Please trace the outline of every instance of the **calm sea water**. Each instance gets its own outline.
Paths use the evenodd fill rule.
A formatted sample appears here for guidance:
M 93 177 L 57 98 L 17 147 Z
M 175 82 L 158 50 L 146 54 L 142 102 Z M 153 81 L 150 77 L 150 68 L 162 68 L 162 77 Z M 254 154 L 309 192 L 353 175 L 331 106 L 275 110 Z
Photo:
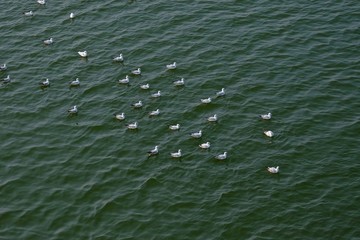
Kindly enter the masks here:
M 0 74 L 1 80 L 10 74 L 11 83 L 0 85 L 0 239 L 269 239 L 360 239 L 358 224 L 360 220 L 359 132 L 360 106 L 359 89 L 360 57 L 360 3 L 356 1 L 218 1 L 49 1 L 44 7 L 33 1 L 0 1 L 0 64 L 7 63 L 8 69 Z M 159 145 L 159 155 L 148 158 L 146 152 Z M 122 52 L 125 57 L 124 63 L 113 63 L 112 58 Z M 67 109 L 76 104 L 80 112 L 75 116 L 68 115 Z M 259 120 L 258 115 L 270 112 L 274 115 L 270 121 Z M 170 153 L 182 149 L 183 156 L 180 160 L 172 159 Z M 192 139 L 188 133 L 203 130 L 202 139 Z M 280 174 L 269 174 L 267 166 L 280 166 Z M 112 114 L 123 112 L 127 115 L 125 121 L 117 121 Z M 139 122 L 139 130 L 127 130 L 126 123 Z M 218 161 L 213 157 L 225 151 L 229 154 L 225 161 Z M 42 89 L 38 84 L 48 77 L 52 86 Z M 130 86 L 117 84 L 126 75 L 130 76 Z M 172 82 L 184 77 L 186 86 L 176 87 Z M 141 100 L 144 104 L 143 109 L 132 109 L 131 104 Z M 69 82 L 79 77 L 80 87 L 69 88 Z M 90 54 L 87 60 L 80 58 L 76 52 L 85 50 Z M 167 126 L 178 123 L 182 126 L 179 131 L 170 131 Z M 219 118 L 217 123 L 208 123 L 206 118 L 214 114 Z M 209 150 L 200 149 L 198 145 L 208 141 L 212 144 Z M 225 88 L 226 97 L 214 98 L 220 88 Z M 263 134 L 263 130 L 272 130 L 276 135 L 270 139 Z M 142 76 L 131 76 L 130 71 L 140 67 Z M 147 113 L 160 108 L 160 115 L 150 118 Z M 208 105 L 201 104 L 200 99 L 209 97 L 214 101 Z M 41 42 L 52 37 L 55 43 L 47 47 Z M 164 66 L 175 61 L 178 67 L 170 71 Z M 150 98 L 151 94 L 159 90 L 163 93 L 159 99 Z M 22 12 L 31 10 L 36 14 L 32 17 L 25 17 Z M 139 85 L 150 83 L 150 90 L 141 90 Z M 68 19 L 71 12 L 76 14 L 75 20 Z

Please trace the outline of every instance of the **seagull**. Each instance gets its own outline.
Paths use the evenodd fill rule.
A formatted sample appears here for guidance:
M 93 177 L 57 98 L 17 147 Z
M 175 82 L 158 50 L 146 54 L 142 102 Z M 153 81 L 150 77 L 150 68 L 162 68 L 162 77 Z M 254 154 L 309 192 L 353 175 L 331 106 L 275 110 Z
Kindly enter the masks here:
M 158 108 L 157 110 L 153 111 L 152 110 L 149 114 L 150 118 L 152 116 L 156 116 L 160 114 L 160 112 Z
M 213 114 L 215 115 L 208 117 L 208 121 L 211 122 L 216 122 L 217 120 L 217 114 Z
M 210 148 L 210 142 L 205 142 L 207 143 L 203 143 L 198 146 L 201 148 L 206 149 Z
M 86 58 L 88 56 L 87 51 L 79 51 L 78 54 L 82 57 Z
M 171 130 L 179 130 L 180 128 L 180 124 L 175 124 L 177 125 L 170 125 L 169 128 Z
M 181 80 L 177 80 L 172 83 L 176 86 L 183 86 L 184 84 L 184 78 L 179 79 Z
M 128 129 L 132 129 L 133 130 L 138 128 L 138 123 L 136 122 L 132 123 L 126 125 Z
M 225 160 L 227 157 L 227 152 L 222 153 L 224 154 L 220 154 L 215 157 L 216 159 L 221 160 Z
M 70 82 L 70 86 L 79 86 L 80 84 L 79 78 L 76 78 L 76 79 Z
M 121 120 L 120 121 L 125 119 L 125 115 L 123 112 L 120 114 L 114 114 L 114 115 L 117 120 Z
M 120 83 L 124 84 L 128 84 L 129 82 L 129 78 L 127 74 L 126 77 L 124 79 L 120 79 L 119 82 Z
M 75 15 L 72 11 L 72 14 L 71 12 L 69 18 L 72 19 L 76 18 L 75 17 Z
M 137 69 L 132 71 L 132 74 L 137 75 L 141 75 L 141 69 L 139 68 Z
M 0 65 L 0 71 L 3 71 L 7 70 L 7 66 L 5 62 L 4 64 Z
M 211 97 L 208 98 L 202 99 L 201 98 L 201 103 L 202 103 L 206 104 L 211 103 Z
M 202 130 L 197 131 L 199 132 L 194 132 L 190 134 L 192 136 L 190 137 L 197 138 L 201 138 L 202 136 Z
M 155 98 L 157 98 L 161 96 L 161 91 L 159 91 L 157 92 L 152 94 L 151 96 Z
M 50 83 L 48 78 L 45 79 L 47 80 L 40 82 L 41 87 L 46 87 L 50 86 Z
M 225 94 L 225 89 L 223 88 L 222 87 L 221 91 L 217 92 L 216 95 L 218 97 L 226 95 Z
M 178 151 L 173 153 L 171 153 L 171 157 L 176 158 L 180 158 L 182 156 L 181 151 L 181 149 L 178 149 Z
M 120 55 L 113 58 L 113 61 L 120 62 L 121 62 L 125 59 L 123 59 L 123 55 L 121 53 Z
M 140 88 L 144 90 L 151 88 L 150 87 L 148 83 L 146 84 L 140 85 Z
M 7 77 L 3 79 L 3 82 L 6 83 L 10 83 L 11 81 L 10 75 L 7 75 Z
M 45 5 L 46 3 L 46 1 L 44 0 L 37 0 L 37 4 L 38 3 L 42 5 Z
M 267 168 L 268 172 L 273 173 L 278 173 L 279 171 L 279 166 L 275 167 L 269 167 Z
M 272 131 L 268 130 L 269 131 L 264 131 L 264 134 L 269 137 L 270 137 L 270 138 L 274 136 L 274 133 Z
M 42 42 L 46 45 L 51 45 L 53 42 L 53 38 L 50 38 L 45 40 Z
M 158 154 L 158 146 L 155 146 L 154 149 L 151 150 L 147 152 L 149 156 L 152 156 Z
M 28 12 L 24 12 L 22 13 L 26 16 L 34 16 L 34 15 L 33 11 L 29 11 Z
M 75 105 L 67 111 L 69 112 L 67 113 L 72 114 L 77 114 L 78 110 L 76 105 Z
M 142 101 L 139 101 L 133 104 L 131 105 L 135 108 L 141 108 L 143 106 Z
M 269 112 L 268 114 L 263 114 L 259 115 L 259 117 L 265 120 L 270 120 L 272 116 L 273 115 Z
M 176 69 L 176 62 L 174 62 L 174 63 L 166 65 L 166 68 L 170 70 L 172 69 Z

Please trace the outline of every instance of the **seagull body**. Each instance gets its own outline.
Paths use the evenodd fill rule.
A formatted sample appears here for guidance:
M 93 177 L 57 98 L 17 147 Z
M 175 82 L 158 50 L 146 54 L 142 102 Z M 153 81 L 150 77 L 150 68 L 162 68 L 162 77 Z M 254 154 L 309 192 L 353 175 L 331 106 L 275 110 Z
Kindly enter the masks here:
M 133 130 L 138 128 L 138 123 L 136 122 L 132 123 L 126 125 L 128 129 L 132 129 Z
M 114 114 L 114 115 L 117 120 L 121 120 L 120 121 L 125 119 L 125 115 L 123 112 L 120 114 Z
M 203 149 L 207 149 L 210 148 L 210 142 L 205 142 L 207 143 L 203 143 L 198 146 Z
M 7 66 L 5 62 L 4 64 L 0 65 L 0 71 L 3 71 L 7 70 Z
M 211 97 L 205 99 L 201 99 L 201 103 L 202 103 L 206 104 L 211 103 Z
M 157 110 L 153 111 L 152 110 L 149 114 L 149 116 L 156 116 L 160 114 L 160 112 L 158 108 Z
M 113 61 L 120 62 L 121 62 L 125 59 L 123 59 L 123 55 L 121 54 L 118 56 L 113 58 Z
M 155 98 L 157 98 L 161 96 L 161 91 L 159 91 L 157 92 L 152 94 L 151 96 Z
M 272 116 L 272 114 L 270 113 L 266 114 L 262 114 L 258 116 L 261 116 L 259 117 L 265 120 L 270 120 Z
M 221 160 L 225 160 L 227 157 L 227 152 L 222 153 L 224 154 L 220 154 L 215 157 L 216 159 Z
M 79 86 L 80 84 L 79 78 L 76 78 L 76 79 L 70 82 L 70 86 Z
M 127 74 L 126 77 L 124 79 L 120 79 L 119 82 L 120 83 L 124 84 L 128 84 L 129 82 L 129 78 Z
M 67 113 L 74 114 L 78 113 L 78 110 L 76 105 L 75 105 L 67 111 L 69 112 Z
M 202 130 L 197 131 L 199 132 L 194 132 L 190 134 L 192 136 L 190 137 L 197 138 L 201 138 L 202 136 Z
M 140 88 L 144 90 L 146 90 L 150 88 L 149 84 L 148 83 L 146 84 L 140 85 Z
M 273 173 L 278 173 L 279 171 L 279 166 L 275 167 L 269 167 L 267 168 L 268 172 Z
M 42 42 L 46 45 L 51 45 L 53 42 L 53 38 L 50 38 L 45 40 Z
M 226 95 L 225 94 L 225 89 L 223 88 L 222 87 L 221 91 L 217 92 L 216 95 L 218 97 Z
M 141 75 L 141 69 L 139 68 L 137 69 L 132 71 L 132 74 L 137 75 Z
M 141 108 L 143 106 L 142 101 L 139 101 L 133 104 L 131 105 L 135 108 Z
M 34 16 L 34 15 L 33 11 L 29 11 L 28 12 L 24 12 L 22 13 L 26 16 Z
M 172 69 L 176 69 L 176 62 L 174 62 L 174 63 L 166 65 L 166 68 L 170 70 Z
M 180 128 L 180 124 L 175 124 L 177 125 L 170 125 L 169 128 L 171 130 L 179 130 Z
M 48 78 L 45 79 L 47 80 L 40 82 L 41 87 L 46 87 L 50 86 L 50 83 Z
M 183 86 L 184 84 L 184 78 L 179 79 L 181 80 L 177 80 L 172 83 L 176 86 Z
M 181 150 L 180 148 L 177 152 L 171 153 L 171 157 L 176 158 L 180 158 L 182 156 L 181 151 Z
M 213 114 L 215 115 L 208 117 L 208 121 L 211 122 L 216 122 L 217 120 L 217 114 Z
M 72 11 L 72 14 L 71 12 L 69 18 L 72 19 L 76 18 L 75 17 L 75 15 Z
M 78 51 L 78 54 L 82 57 L 86 58 L 88 56 L 87 51 Z
M 37 0 L 37 4 L 38 3 L 42 5 L 45 5 L 46 3 L 46 1 L 44 0 Z
M 152 156 L 158 154 L 158 146 L 155 146 L 154 149 L 151 150 L 147 152 L 149 156 Z
M 10 75 L 7 75 L 7 77 L 3 79 L 3 82 L 6 83 L 10 83 L 11 81 Z
M 264 134 L 269 137 L 270 137 L 270 138 L 274 136 L 274 133 L 270 130 L 266 131 L 264 131 Z

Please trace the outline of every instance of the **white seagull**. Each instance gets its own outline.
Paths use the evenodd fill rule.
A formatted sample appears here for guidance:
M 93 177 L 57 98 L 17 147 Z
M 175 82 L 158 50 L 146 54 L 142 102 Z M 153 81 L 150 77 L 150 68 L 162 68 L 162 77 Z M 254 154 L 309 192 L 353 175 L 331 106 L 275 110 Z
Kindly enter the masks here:
M 75 18 L 75 14 L 73 12 L 71 13 L 70 13 L 69 17 L 70 19 L 74 19 Z
M 192 136 L 190 137 L 197 138 L 201 138 L 202 136 L 202 130 L 197 131 L 199 132 L 194 132 L 190 134 Z
M 268 172 L 273 173 L 278 173 L 279 171 L 279 166 L 275 166 L 277 167 L 269 167 L 267 168 Z
M 44 0 L 37 0 L 37 4 L 38 3 L 42 5 L 45 5 L 46 3 L 46 1 Z
M 259 117 L 265 120 L 270 120 L 272 116 L 273 115 L 269 112 L 268 114 L 263 114 L 259 115 Z
M 206 104 L 211 103 L 212 99 L 211 101 L 211 97 L 208 98 L 202 99 L 201 98 L 201 103 L 202 103 Z
M 113 58 L 113 61 L 118 62 L 122 62 L 124 59 L 122 54 L 120 54 L 120 55 Z
M 225 94 L 225 89 L 223 88 L 222 87 L 221 91 L 217 92 L 216 95 L 218 97 L 226 95 Z
M 222 153 L 224 154 L 220 154 L 215 157 L 216 159 L 221 160 L 225 160 L 227 157 L 227 152 Z
M 79 86 L 80 84 L 79 78 L 76 78 L 76 79 L 72 81 L 69 83 L 71 87 L 72 86 Z
M 7 75 L 7 77 L 3 79 L 3 82 L 6 83 L 10 83 L 11 81 L 10 75 Z
M 143 106 L 142 101 L 139 101 L 133 104 L 131 105 L 135 108 L 141 108 Z
M 176 62 L 174 62 L 171 64 L 166 65 L 166 68 L 171 70 L 172 69 L 176 69 Z
M 46 45 L 51 45 L 53 42 L 53 38 L 50 38 L 45 40 L 42 42 Z
M 159 91 L 150 95 L 153 96 L 151 97 L 157 98 L 161 96 L 161 91 Z
M 86 58 L 88 55 L 87 51 L 78 51 L 78 54 L 82 57 Z
M 75 105 L 67 111 L 69 112 L 67 113 L 74 114 L 78 113 L 78 109 L 76 105 Z
M 34 16 L 34 15 L 33 11 L 29 11 L 28 12 L 24 12 L 22 13 L 26 16 Z
M 120 121 L 125 119 L 125 115 L 123 112 L 120 114 L 114 114 L 114 115 L 117 120 L 121 120 Z
M 137 75 L 141 75 L 141 69 L 139 68 L 137 69 L 132 71 L 132 74 Z
M 181 149 L 177 149 L 179 150 L 176 152 L 171 153 L 171 157 L 176 158 L 180 158 L 182 156 L 181 151 Z
M 215 115 L 208 117 L 208 121 L 211 122 L 216 122 L 217 120 L 217 114 L 213 114 Z
M 180 128 L 180 124 L 175 124 L 177 125 L 170 125 L 169 128 L 171 130 L 179 130 Z
M 150 86 L 147 82 L 147 84 L 140 85 L 140 88 L 144 90 L 146 90 L 150 88 Z
M 7 66 L 5 62 L 4 64 L 0 65 L 0 71 L 3 71 L 7 70 Z
M 128 129 L 132 129 L 133 130 L 138 128 L 138 123 L 136 122 L 132 123 L 126 125 Z
M 269 137 L 270 137 L 270 138 L 274 136 L 274 133 L 270 130 L 266 131 L 264 131 L 264 134 Z
M 41 87 L 46 87 L 50 86 L 50 83 L 48 78 L 47 77 L 45 81 L 41 81 L 40 83 Z
M 155 146 L 154 149 L 151 150 L 147 152 L 149 156 L 152 156 L 158 154 L 158 146 Z
M 198 146 L 203 149 L 207 149 L 210 148 L 210 142 L 205 142 L 207 143 L 203 143 Z
M 124 79 L 120 79 L 119 82 L 120 83 L 124 84 L 128 84 L 129 82 L 129 78 L 127 74 L 126 77 Z
M 152 110 L 149 114 L 150 118 L 152 116 L 156 116 L 160 114 L 160 112 L 158 108 L 157 110 L 153 111 Z
M 184 84 L 184 78 L 179 79 L 181 80 L 177 80 L 172 83 L 176 86 L 183 86 Z

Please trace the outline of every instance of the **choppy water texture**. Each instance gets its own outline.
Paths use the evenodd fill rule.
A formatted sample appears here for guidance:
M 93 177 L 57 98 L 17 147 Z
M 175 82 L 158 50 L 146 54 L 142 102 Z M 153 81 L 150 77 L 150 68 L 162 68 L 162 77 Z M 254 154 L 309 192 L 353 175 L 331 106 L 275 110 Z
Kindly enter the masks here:
M 0 239 L 359 239 L 360 201 L 358 140 L 360 103 L 359 95 L 360 37 L 359 1 L 205 1 L 50 1 L 43 7 L 34 1 L 1 1 L 0 16 L 1 25 L 0 64 L 7 63 L 8 70 L 0 73 L 1 78 L 11 75 L 12 83 L 0 85 L 0 159 Z M 130 86 L 121 85 L 117 82 L 139 66 L 142 70 L 142 76 L 130 76 Z M 159 155 L 147 159 L 146 152 L 159 144 Z M 80 109 L 77 116 L 69 116 L 66 110 L 75 104 Z M 191 139 L 188 133 L 202 129 L 203 139 Z M 172 159 L 169 154 L 180 149 L 184 152 L 181 160 Z M 48 77 L 52 85 L 44 90 L 39 87 L 39 82 Z M 274 118 L 269 121 L 260 120 L 257 115 L 272 112 Z M 271 174 L 266 171 L 267 166 L 280 166 L 280 174 Z M 126 129 L 126 124 L 137 121 L 140 129 L 133 131 Z M 218 162 L 213 156 L 228 151 L 228 159 Z M 118 53 L 123 53 L 125 60 L 123 64 L 111 61 Z M 81 82 L 81 87 L 70 88 L 68 83 L 78 77 Z M 185 78 L 185 87 L 175 87 L 171 81 Z M 116 120 L 112 114 L 125 112 L 126 120 L 122 122 Z M 131 104 L 143 100 L 144 107 L 138 110 L 132 109 Z M 90 54 L 87 60 L 81 59 L 76 52 L 85 50 Z M 208 141 L 212 144 L 210 150 L 201 150 L 198 145 Z M 149 118 L 147 113 L 158 108 L 161 112 L 159 116 Z M 223 86 L 227 92 L 225 97 L 213 98 Z M 217 113 L 218 123 L 208 123 L 206 118 Z M 182 126 L 179 131 L 170 131 L 167 126 L 178 123 Z M 263 135 L 263 130 L 272 130 L 276 136 L 270 139 Z M 177 70 L 166 70 L 165 65 L 177 61 Z M 47 47 L 41 42 L 52 36 L 55 43 Z M 202 105 L 199 99 L 213 97 L 212 104 Z M 158 99 L 151 98 L 150 94 L 161 89 L 162 96 Z M 35 17 L 24 17 L 22 11 L 35 11 Z M 149 82 L 151 90 L 140 90 L 139 85 Z M 68 19 L 71 12 L 77 14 L 74 20 Z

